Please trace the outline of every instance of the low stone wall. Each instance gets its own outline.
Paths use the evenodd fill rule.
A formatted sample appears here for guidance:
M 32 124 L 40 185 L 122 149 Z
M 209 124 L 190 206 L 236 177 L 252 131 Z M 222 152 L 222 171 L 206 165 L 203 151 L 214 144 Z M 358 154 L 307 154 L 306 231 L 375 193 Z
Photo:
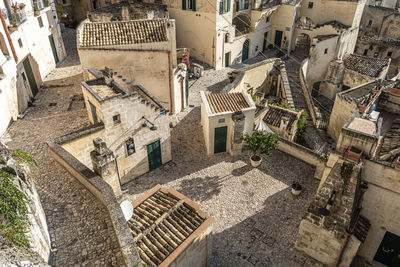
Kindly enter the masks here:
M 278 150 L 288 154 L 309 164 L 316 167 L 315 173 L 314 174 L 314 178 L 321 180 L 325 167 L 326 161 L 322 160 L 320 155 L 312 150 L 293 142 L 288 140 L 281 137 L 279 137 L 280 139 Z
M 126 223 L 123 213 L 111 187 L 100 177 L 85 166 L 58 144 L 50 141 L 48 144 L 50 152 L 53 158 L 65 168 L 88 190 L 101 202 L 104 204 L 110 216 L 114 231 L 120 246 L 126 265 L 130 267 L 142 263 L 137 252 L 135 243 Z
M 310 59 L 306 58 L 302 63 L 299 71 L 300 79 L 301 86 L 305 97 L 308 109 L 314 125 L 317 125 L 317 115 L 315 109 L 315 107 L 311 94 L 306 78 L 307 74 L 306 70 Z

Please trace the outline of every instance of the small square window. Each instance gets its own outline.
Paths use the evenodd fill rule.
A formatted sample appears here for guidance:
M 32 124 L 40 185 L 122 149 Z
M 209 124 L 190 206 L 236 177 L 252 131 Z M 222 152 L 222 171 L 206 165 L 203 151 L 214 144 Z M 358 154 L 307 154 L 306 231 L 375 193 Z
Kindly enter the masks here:
M 22 40 L 20 38 L 18 39 L 18 43 L 21 49 L 23 46 Z
M 218 122 L 219 123 L 225 123 L 225 118 L 221 118 L 223 119 L 219 119 Z
M 388 57 L 392 57 L 392 51 L 388 51 L 387 56 Z
M 368 53 L 368 49 L 365 49 L 363 55 L 366 56 L 367 56 Z
M 121 122 L 120 115 L 118 114 L 116 115 L 114 115 L 113 118 L 114 125 L 119 124 Z
M 327 54 L 328 53 L 328 49 L 327 48 L 324 50 L 324 54 Z
M 313 8 L 313 4 L 315 4 L 313 2 L 309 2 L 308 4 L 308 8 L 311 9 Z
M 43 22 L 41 16 L 37 17 L 38 22 L 41 29 L 43 26 Z

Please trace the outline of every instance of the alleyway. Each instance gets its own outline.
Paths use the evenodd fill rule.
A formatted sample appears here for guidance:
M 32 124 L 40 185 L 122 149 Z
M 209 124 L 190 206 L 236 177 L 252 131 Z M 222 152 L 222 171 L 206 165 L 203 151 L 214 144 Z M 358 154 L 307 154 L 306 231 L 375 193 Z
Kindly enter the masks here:
M 19 148 L 34 155 L 39 165 L 39 169 L 35 169 L 38 192 L 49 224 L 51 240 L 55 250 L 55 255 L 53 261 L 54 266 L 121 266 L 122 255 L 117 244 L 116 237 L 110 230 L 111 222 L 105 209 L 92 194 L 88 191 L 78 182 L 60 165 L 54 161 L 49 154 L 46 142 L 85 126 L 89 124 L 83 102 L 80 84 L 82 80 L 81 68 L 76 50 L 75 37 L 75 31 L 67 28 L 64 34 L 64 40 L 68 55 L 67 59 L 58 66 L 45 80 L 44 86 L 36 97 L 35 106 L 29 110 L 24 118 L 13 123 L 6 134 L 4 140 L 10 148 Z

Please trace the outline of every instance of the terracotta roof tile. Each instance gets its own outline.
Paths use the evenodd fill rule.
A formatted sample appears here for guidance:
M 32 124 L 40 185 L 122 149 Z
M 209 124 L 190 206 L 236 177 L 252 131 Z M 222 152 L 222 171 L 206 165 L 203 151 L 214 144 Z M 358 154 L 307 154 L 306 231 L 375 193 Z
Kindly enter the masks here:
M 174 190 L 161 188 L 146 198 L 140 204 L 135 207 L 131 218 L 128 223 L 142 261 L 151 266 L 158 266 L 164 261 L 190 236 L 208 219 L 208 215 L 201 212 L 190 206 L 184 197 Z
M 103 22 L 85 23 L 81 32 L 80 45 L 82 47 L 91 47 L 123 45 L 146 43 L 161 42 L 167 41 L 167 19 L 155 19 L 151 20 L 141 20 L 123 21 Z
M 241 109 L 249 108 L 250 106 L 242 93 L 214 93 L 212 94 L 206 94 L 206 97 L 210 107 L 212 113 L 233 112 L 243 110 Z
M 344 64 L 346 68 L 357 72 L 361 74 L 366 75 L 372 77 L 378 77 L 379 75 L 383 70 L 389 63 L 389 59 L 385 59 L 373 58 L 357 55 L 351 54 L 353 55 L 349 55 L 344 61 Z

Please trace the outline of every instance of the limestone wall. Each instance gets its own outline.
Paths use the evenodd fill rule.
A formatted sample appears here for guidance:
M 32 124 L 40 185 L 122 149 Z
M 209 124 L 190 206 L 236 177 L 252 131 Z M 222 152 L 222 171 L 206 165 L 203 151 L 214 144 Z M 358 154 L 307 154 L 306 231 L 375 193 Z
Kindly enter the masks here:
M 327 131 L 330 136 L 334 139 L 338 139 L 341 131 L 346 122 L 348 121 L 353 113 L 358 107 L 357 103 L 351 99 L 347 99 L 343 97 L 342 98 L 340 94 L 337 94 L 335 100 L 335 101 L 330 118 L 328 129 Z M 352 90 L 354 89 L 349 89 Z
M 149 91 L 160 101 L 172 111 L 172 100 L 173 92 L 172 74 L 172 68 L 170 72 L 170 66 L 169 51 L 149 51 L 121 50 L 79 49 L 78 51 L 82 66 L 92 68 L 103 69 L 107 67 L 117 71 L 119 75 L 135 84 L 141 85 Z M 178 86 L 177 90 L 181 90 Z
M 368 188 L 364 195 L 362 205 L 361 215 L 370 220 L 371 226 L 366 239 L 362 244 L 358 253 L 360 255 L 371 263 L 386 232 L 387 231 L 400 236 L 400 171 L 393 168 L 377 162 L 366 160 L 362 172 L 362 179 L 368 182 Z
M 19 163 L 13 158 L 10 150 L 0 143 L 0 170 L 15 175 L 13 184 L 28 197 L 25 203 L 27 210 L 27 216 L 26 231 L 25 235 L 29 242 L 31 250 L 41 258 L 41 262 L 43 265 L 50 260 L 51 248 L 51 244 L 48 227 L 45 214 L 40 201 L 32 175 L 29 168 L 29 165 L 25 163 Z M 24 249 L 15 249 L 13 252 L 17 254 L 13 256 L 17 258 Z M 2 250 L 6 251 L 8 246 L 3 246 Z M 2 260 L 0 256 L 0 265 L 4 266 Z M 10 263 L 10 259 L 6 259 L 8 263 Z
M 317 123 L 317 117 L 314 103 L 311 94 L 310 88 L 307 82 L 308 70 L 308 65 L 310 64 L 310 60 L 308 58 L 303 61 L 299 71 L 300 81 L 303 92 L 304 98 L 305 96 L 307 106 L 311 117 L 314 124 L 315 126 Z

